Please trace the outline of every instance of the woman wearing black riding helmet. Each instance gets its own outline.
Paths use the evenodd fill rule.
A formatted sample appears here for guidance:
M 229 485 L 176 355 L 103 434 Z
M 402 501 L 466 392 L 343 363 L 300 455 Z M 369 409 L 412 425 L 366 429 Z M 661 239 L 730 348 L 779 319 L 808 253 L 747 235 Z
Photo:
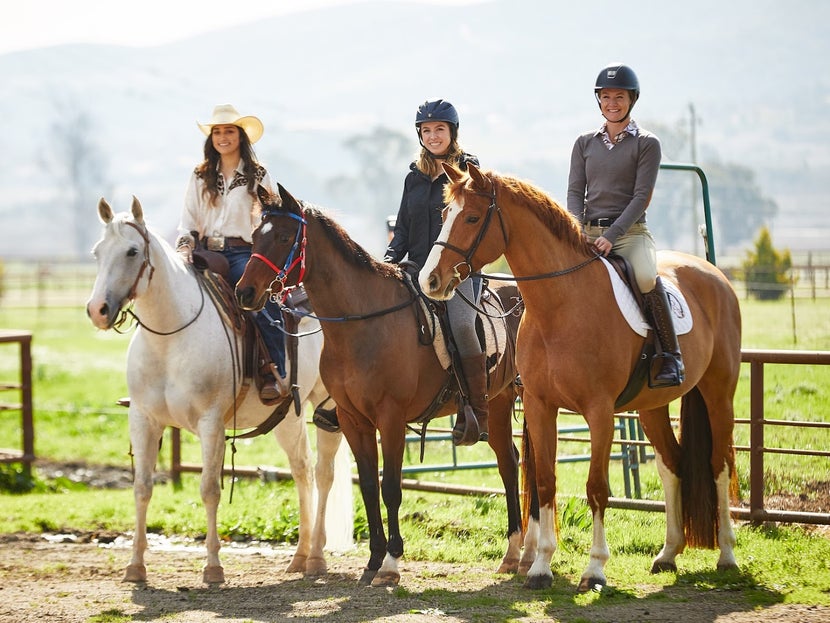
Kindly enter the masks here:
M 440 234 L 444 206 L 443 189 L 448 180 L 441 163 L 446 162 L 466 171 L 468 162 L 479 165 L 477 158 L 463 151 L 458 142 L 459 117 L 455 107 L 446 100 L 425 101 L 416 111 L 415 126 L 421 148 L 405 179 L 402 197 L 392 237 L 383 260 L 396 263 L 406 259 L 422 269 L 433 244 Z M 487 377 L 485 359 L 475 328 L 476 311 L 459 296 L 455 296 L 446 303 L 454 341 L 458 349 L 469 402 L 475 415 L 476 422 L 465 422 L 460 414 L 453 433 L 453 442 L 458 445 L 469 445 L 488 439 L 488 424 Z M 477 287 L 473 279 L 467 279 L 456 289 L 469 300 L 474 300 Z
M 650 323 L 655 330 L 662 350 L 660 370 L 651 381 L 652 388 L 679 385 L 685 378 L 684 367 L 665 292 L 657 272 L 655 243 L 646 224 L 646 212 L 655 186 L 661 158 L 661 147 L 658 137 L 638 126 L 631 116 L 631 111 L 640 94 L 639 80 L 633 70 L 624 64 L 616 63 L 604 67 L 595 81 L 594 93 L 605 122 L 600 127 L 578 137 L 572 150 L 567 198 L 567 209 L 579 219 L 588 238 L 604 256 L 612 252 L 626 258 L 631 265 L 639 288 L 644 296 Z

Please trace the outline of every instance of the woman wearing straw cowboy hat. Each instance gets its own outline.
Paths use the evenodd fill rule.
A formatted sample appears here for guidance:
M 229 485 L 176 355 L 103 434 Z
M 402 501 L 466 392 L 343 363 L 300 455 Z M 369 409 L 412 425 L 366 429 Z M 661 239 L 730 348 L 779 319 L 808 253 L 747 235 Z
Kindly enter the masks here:
M 256 189 L 260 184 L 273 193 L 273 185 L 267 170 L 257 161 L 252 146 L 263 135 L 263 124 L 256 116 L 241 116 L 231 104 L 215 106 L 211 121 L 197 124 L 207 138 L 204 144 L 204 160 L 195 168 L 188 183 L 176 247 L 186 262 L 192 262 L 192 252 L 197 246 L 222 253 L 229 262 L 231 284 L 235 285 L 241 277 L 251 253 L 251 234 L 256 225 L 254 207 L 257 202 Z M 266 374 L 260 393 L 262 401 L 269 403 L 288 396 L 291 388 L 285 378 L 284 336 L 279 327 L 273 327 L 270 320 L 279 321 L 281 317 L 278 305 L 268 302 L 263 313 L 257 314 L 256 320 L 277 374 Z

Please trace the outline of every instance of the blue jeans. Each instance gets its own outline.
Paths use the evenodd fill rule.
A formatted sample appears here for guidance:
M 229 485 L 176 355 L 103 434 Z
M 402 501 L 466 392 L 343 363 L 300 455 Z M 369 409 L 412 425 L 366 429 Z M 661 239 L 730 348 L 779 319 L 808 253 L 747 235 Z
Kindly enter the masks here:
M 272 360 L 282 377 L 286 376 L 285 359 L 285 336 L 281 329 L 282 318 L 279 306 L 269 300 L 265 305 L 265 313 L 255 313 L 255 319 Z M 240 280 L 251 254 L 250 248 L 240 247 L 226 248 L 222 253 L 228 261 L 230 266 L 230 279 L 233 286 Z M 268 316 L 275 321 L 274 327 L 269 320 Z

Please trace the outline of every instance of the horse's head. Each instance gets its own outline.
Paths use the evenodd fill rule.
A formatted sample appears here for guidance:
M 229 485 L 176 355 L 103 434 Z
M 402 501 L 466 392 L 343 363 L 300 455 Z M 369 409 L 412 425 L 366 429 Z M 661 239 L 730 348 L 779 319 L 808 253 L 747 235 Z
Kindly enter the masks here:
M 94 245 L 93 254 L 98 264 L 98 271 L 92 293 L 87 305 L 87 313 L 93 324 L 100 329 L 108 329 L 113 326 L 123 306 L 136 295 L 136 287 L 148 267 L 152 268 L 149 261 L 149 240 L 141 205 L 137 198 L 133 197 L 131 214 L 114 215 L 112 209 L 105 199 L 101 198 L 98 204 L 98 215 L 104 226 L 103 237 Z
M 236 286 L 236 295 L 241 308 L 257 311 L 263 307 L 268 296 L 277 296 L 285 287 L 297 285 L 302 281 L 305 261 L 306 224 L 301 205 L 282 185 L 278 184 L 278 195 L 271 195 L 261 185 L 258 190 L 261 220 L 252 236 L 253 245 L 251 257 L 242 276 Z
M 467 174 L 444 162 L 443 166 L 450 180 L 444 190 L 445 207 L 442 229 L 419 275 L 419 280 L 423 290 L 429 297 L 440 300 L 450 298 L 459 284 L 471 274 L 497 258 L 503 253 L 506 246 L 506 236 L 500 212 L 496 202 L 495 183 L 472 164 L 468 164 Z

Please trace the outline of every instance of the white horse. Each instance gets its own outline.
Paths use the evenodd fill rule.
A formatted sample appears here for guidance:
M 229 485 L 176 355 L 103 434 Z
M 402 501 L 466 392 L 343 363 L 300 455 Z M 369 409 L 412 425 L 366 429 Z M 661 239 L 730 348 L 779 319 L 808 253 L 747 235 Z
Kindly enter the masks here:
M 86 312 L 95 326 L 105 330 L 113 327 L 124 305 L 132 300 L 139 323 L 128 349 L 127 379 L 130 396 L 129 419 L 130 440 L 135 459 L 134 490 L 136 518 L 131 561 L 126 569 L 124 581 L 145 582 L 146 516 L 153 489 L 153 473 L 164 428 L 170 426 L 190 431 L 200 438 L 202 459 L 200 491 L 207 515 L 206 549 L 207 559 L 202 581 L 209 584 L 224 582 L 224 572 L 220 563 L 217 512 L 224 459 L 226 428 L 244 429 L 259 426 L 275 408 L 262 405 L 255 387 L 244 382 L 241 360 L 242 339 L 227 326 L 193 271 L 165 241 L 146 227 L 140 202 L 134 197 L 130 213 L 115 214 L 103 197 L 98 204 L 98 215 L 105 226 L 103 236 L 93 248 L 99 269 Z M 299 541 L 287 571 L 318 575 L 326 573 L 324 550 L 329 536 L 329 549 L 342 550 L 352 546 L 353 510 L 350 456 L 340 433 L 317 432 L 317 463 L 314 467 L 305 417 L 296 417 L 292 409 L 274 430 L 278 442 L 287 453 L 293 478 L 297 484 L 300 510 Z M 322 346 L 322 332 L 313 333 L 316 320 L 304 319 L 300 325 L 301 336 L 298 349 L 298 384 L 302 403 L 318 404 L 328 396 L 319 376 L 319 359 Z M 327 523 L 327 504 L 332 507 Z

